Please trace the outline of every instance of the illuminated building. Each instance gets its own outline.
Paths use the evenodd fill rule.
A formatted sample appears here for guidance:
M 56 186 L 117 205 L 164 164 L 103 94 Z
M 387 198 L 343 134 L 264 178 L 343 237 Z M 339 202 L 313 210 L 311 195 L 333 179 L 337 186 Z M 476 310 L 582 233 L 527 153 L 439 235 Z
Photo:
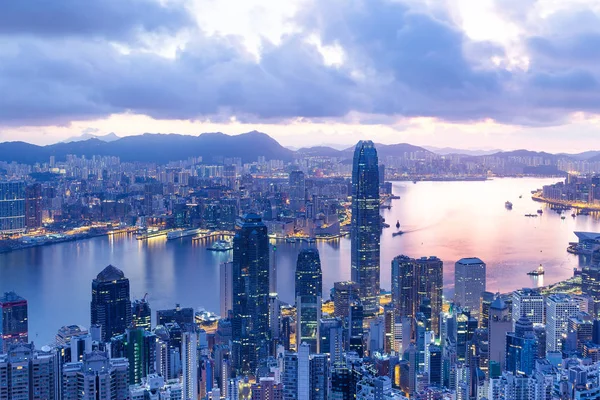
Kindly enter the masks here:
M 305 209 L 306 196 L 305 191 L 305 174 L 301 171 L 298 170 L 290 172 L 289 177 L 289 191 L 290 207 L 294 212 L 304 211 Z
M 25 182 L 15 181 L 0 182 L 0 234 L 11 234 L 25 231 L 26 226 L 25 187 Z
M 132 320 L 133 326 L 144 329 L 150 332 L 151 328 L 151 310 L 146 298 L 145 296 L 142 300 L 135 300 L 132 304 Z
M 350 305 L 353 301 L 358 300 L 359 292 L 359 287 L 357 283 L 349 281 L 342 282 L 334 282 L 334 317 L 341 318 L 343 322 L 349 315 L 349 311 Z
M 544 296 L 536 290 L 525 288 L 523 289 L 514 291 L 512 295 L 513 304 L 512 305 L 512 314 L 513 326 L 521 317 L 525 316 L 532 324 L 540 325 L 545 323 L 545 303 Z
M 42 227 L 42 189 L 41 184 L 37 183 L 26 187 L 25 192 L 25 215 L 26 219 L 25 223 L 27 229 L 34 229 Z
M 310 347 L 311 353 L 315 353 L 319 352 L 319 334 L 321 315 L 322 277 L 321 265 L 318 250 L 314 248 L 308 248 L 301 251 L 298 256 L 296 268 L 295 293 L 297 312 L 297 323 L 296 334 L 298 343 L 307 343 Z
M 18 295 L 14 292 L 6 292 L 0 299 L 0 353 L 6 353 L 11 344 L 24 343 L 28 343 L 28 307 L 27 300 Z
M 132 321 L 132 310 L 130 298 L 130 290 L 129 279 L 125 278 L 123 272 L 110 264 L 101 272 L 97 276 L 92 282 L 91 320 L 91 324 L 99 324 L 102 329 L 102 341 L 107 341 L 114 336 L 124 334 L 126 330 L 130 325 Z
M 552 294 L 546 300 L 546 352 L 556 352 L 562 350 L 563 340 L 566 336 L 568 332 L 568 325 L 569 319 L 579 311 L 579 303 L 566 294 Z
M 351 228 L 351 280 L 359 284 L 359 297 L 363 305 L 365 317 L 377 314 L 379 307 L 380 281 L 380 246 L 381 224 L 379 210 L 379 172 L 377 151 L 372 141 L 360 141 L 355 147 L 352 176 L 352 205 Z
M 109 358 L 108 353 L 95 351 L 84 355 L 83 361 L 79 362 L 66 363 L 62 369 L 62 400 L 102 400 L 127 399 L 129 394 L 128 375 L 128 361 L 124 358 Z
M 480 300 L 482 293 L 486 291 L 486 264 L 478 258 L 464 258 L 456 262 L 455 267 L 455 295 L 454 299 L 455 303 L 463 308 L 468 308 L 473 316 L 477 316 L 480 308 Z

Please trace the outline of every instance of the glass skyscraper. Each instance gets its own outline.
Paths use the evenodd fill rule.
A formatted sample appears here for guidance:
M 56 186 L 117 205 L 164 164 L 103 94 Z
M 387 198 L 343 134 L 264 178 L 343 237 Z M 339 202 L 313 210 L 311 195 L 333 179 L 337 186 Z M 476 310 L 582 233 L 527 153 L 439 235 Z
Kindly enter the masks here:
M 24 343 L 28 343 L 28 305 L 27 300 L 18 295 L 14 292 L 6 292 L 0 299 L 0 353 L 6 353 L 11 344 Z
M 297 326 L 296 333 L 298 343 L 307 343 L 311 349 L 311 353 L 315 353 L 319 351 L 319 346 L 321 310 L 322 284 L 322 274 L 319 254 L 317 249 L 313 248 L 308 248 L 301 251 L 298 256 L 296 270 L 295 289 L 297 312 Z
M 102 340 L 107 341 L 114 336 L 124 334 L 127 328 L 131 325 L 132 319 L 132 309 L 130 297 L 130 290 L 129 279 L 125 278 L 124 273 L 119 269 L 109 264 L 102 272 L 100 272 L 92 282 L 91 321 L 91 325 L 98 324 L 102 327 Z
M 26 209 L 25 205 L 26 201 L 25 196 L 25 183 L 18 181 L 8 181 L 4 182 L 0 182 L 0 234 L 11 234 L 25 231 L 26 225 Z
M 351 231 L 351 280 L 359 284 L 359 296 L 363 306 L 365 315 L 369 316 L 377 313 L 379 305 L 380 283 L 380 244 L 381 224 L 379 210 L 379 169 L 377 152 L 372 141 L 360 141 L 356 146 L 354 154 L 352 178 L 352 208 Z
M 232 327 L 233 349 L 233 364 L 238 373 L 247 374 L 253 374 L 260 360 L 268 355 L 269 323 L 269 241 L 267 233 L 267 228 L 258 214 L 247 214 L 236 228 L 237 232 L 233 240 L 233 265 L 232 269 L 233 291 L 233 314 Z

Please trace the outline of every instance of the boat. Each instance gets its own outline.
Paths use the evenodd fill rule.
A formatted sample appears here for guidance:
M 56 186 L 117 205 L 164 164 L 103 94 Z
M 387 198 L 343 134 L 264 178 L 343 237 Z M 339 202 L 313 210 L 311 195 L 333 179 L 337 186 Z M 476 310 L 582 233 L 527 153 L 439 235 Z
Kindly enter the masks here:
M 562 217 L 561 215 L 561 219 L 564 220 L 567 218 L 563 215 Z
M 182 230 L 178 230 L 172 231 L 167 233 L 167 240 L 172 240 L 177 239 L 188 236 L 192 236 L 197 234 L 201 232 L 203 230 L 200 228 L 196 228 L 194 229 Z
M 525 214 L 525 217 L 538 217 L 538 215 L 536 214 Z
M 545 274 L 544 268 L 541 264 L 536 270 L 530 271 L 526 274 L 528 275 L 533 276 L 540 276 Z
M 289 238 L 289 237 L 285 239 L 286 243 L 296 243 L 296 239 L 294 238 Z
M 393 232 L 392 235 L 394 237 L 401 235 L 405 234 L 404 233 L 403 231 L 396 231 L 398 232 Z
M 400 225 L 399 220 L 397 220 L 396 227 L 398 230 L 400 227 Z
M 505 204 L 505 208 L 509 210 L 511 210 L 513 207 L 513 203 L 509 202 L 511 201 L 506 201 Z
M 572 218 L 576 218 L 576 214 L 574 213 L 572 213 L 571 216 Z
M 413 180 L 413 184 L 416 184 L 418 182 L 415 180 Z
M 538 209 L 537 212 L 539 214 L 543 214 L 543 210 L 542 209 Z
M 521 195 L 519 195 L 519 199 L 522 199 L 523 196 Z
M 224 240 L 217 240 L 212 246 L 207 248 L 208 251 L 212 251 L 223 252 L 228 251 L 233 249 L 233 247 L 232 242 Z

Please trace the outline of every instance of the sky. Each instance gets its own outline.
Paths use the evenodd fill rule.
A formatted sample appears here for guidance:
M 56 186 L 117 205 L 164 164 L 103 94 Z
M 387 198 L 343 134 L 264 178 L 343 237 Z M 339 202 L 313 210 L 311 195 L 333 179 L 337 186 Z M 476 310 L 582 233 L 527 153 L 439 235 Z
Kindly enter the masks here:
M 469 149 L 527 149 L 560 152 L 600 149 L 600 0 L 102 0 L 0 1 L 0 141 L 20 140 L 45 145 L 85 133 L 101 135 L 113 132 L 120 136 L 154 133 L 196 134 L 219 131 L 232 135 L 255 130 L 267 133 L 284 145 L 296 147 L 324 144 L 350 145 L 363 138 L 382 143 L 400 143 Z

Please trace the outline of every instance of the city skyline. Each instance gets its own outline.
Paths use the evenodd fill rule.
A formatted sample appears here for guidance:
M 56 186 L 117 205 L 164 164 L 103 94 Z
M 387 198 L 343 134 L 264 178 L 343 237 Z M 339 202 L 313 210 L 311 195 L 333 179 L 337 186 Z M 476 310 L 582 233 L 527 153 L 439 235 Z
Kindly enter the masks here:
M 24 140 L 45 145 L 85 133 L 129 135 L 147 132 L 177 132 L 187 134 L 215 131 L 231 133 L 255 130 L 270 132 L 286 146 L 302 147 L 310 143 L 352 143 L 364 138 L 383 143 L 407 142 L 438 147 L 454 146 L 457 141 L 475 148 L 514 149 L 509 143 L 544 151 L 583 151 L 597 135 L 600 122 L 594 89 L 599 83 L 592 47 L 597 33 L 599 5 L 592 0 L 476 1 L 452 0 L 444 3 L 419 0 L 363 2 L 297 0 L 283 4 L 267 0 L 251 0 L 231 16 L 231 0 L 216 4 L 203 0 L 183 2 L 150 3 L 144 8 L 132 0 L 116 8 L 112 2 L 95 2 L 93 17 L 77 8 L 67 9 L 60 1 L 56 7 L 43 10 L 51 23 L 38 24 L 34 9 L 12 3 L 2 5 L 0 35 L 11 43 L 0 46 L 0 54 L 6 62 L 0 87 L 12 96 L 3 98 L 0 126 L 0 140 Z M 36 84 L 46 85 L 44 96 L 34 96 Z M 74 72 L 70 74 L 52 73 L 61 69 Z M 12 68 L 19 65 L 29 65 L 31 69 Z

